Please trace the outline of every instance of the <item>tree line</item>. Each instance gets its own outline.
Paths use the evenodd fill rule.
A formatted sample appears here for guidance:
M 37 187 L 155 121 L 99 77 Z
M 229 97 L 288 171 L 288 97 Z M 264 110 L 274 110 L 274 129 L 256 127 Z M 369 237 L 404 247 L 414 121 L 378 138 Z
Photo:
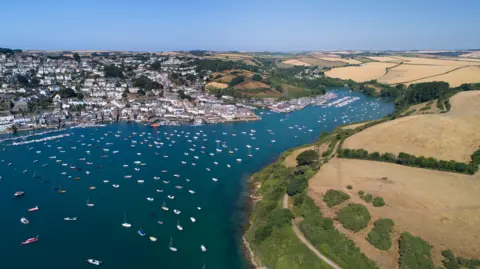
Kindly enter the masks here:
M 363 149 L 339 149 L 338 156 L 342 158 L 347 158 L 369 160 L 393 163 L 408 166 L 424 168 L 437 170 L 454 172 L 468 174 L 473 174 L 477 172 L 480 164 L 480 150 L 477 150 L 472 156 L 472 162 L 467 164 L 468 163 L 459 162 L 452 160 L 448 161 L 435 159 L 431 157 L 427 158 L 423 156 L 418 157 L 407 153 L 401 152 L 397 155 L 390 153 L 385 153 L 381 154 L 377 152 L 370 153 Z

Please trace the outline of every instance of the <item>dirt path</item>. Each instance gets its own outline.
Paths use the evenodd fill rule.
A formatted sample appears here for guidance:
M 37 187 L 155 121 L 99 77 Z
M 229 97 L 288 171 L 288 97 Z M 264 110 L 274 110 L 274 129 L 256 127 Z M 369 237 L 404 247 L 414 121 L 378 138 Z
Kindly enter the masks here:
M 304 236 L 302 232 L 300 231 L 296 225 L 295 220 L 292 220 L 292 227 L 298 239 L 312 251 L 318 258 L 322 260 L 333 268 L 336 269 L 342 269 L 342 268 L 325 256 L 320 253 Z M 288 202 L 288 195 L 286 194 L 284 195 L 283 204 L 283 208 L 289 209 Z

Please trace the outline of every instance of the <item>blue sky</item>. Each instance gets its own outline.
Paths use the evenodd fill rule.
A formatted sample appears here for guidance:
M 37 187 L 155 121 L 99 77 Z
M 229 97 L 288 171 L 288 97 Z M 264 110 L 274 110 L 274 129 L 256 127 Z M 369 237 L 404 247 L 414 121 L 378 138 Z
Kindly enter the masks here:
M 265 50 L 282 51 L 362 49 L 364 50 L 403 49 L 453 49 L 480 48 L 480 0 L 458 0 L 454 1 L 432 0 L 401 1 L 389 0 L 336 0 L 332 1 L 316 0 L 245 0 L 241 1 L 189 0 L 129 0 L 84 0 L 80 1 L 58 0 L 24 0 L 20 1 L 3 1 L 0 19 L 0 47 L 28 49 L 72 50 L 78 49 L 141 50 L 155 51 L 199 49 L 257 51 Z

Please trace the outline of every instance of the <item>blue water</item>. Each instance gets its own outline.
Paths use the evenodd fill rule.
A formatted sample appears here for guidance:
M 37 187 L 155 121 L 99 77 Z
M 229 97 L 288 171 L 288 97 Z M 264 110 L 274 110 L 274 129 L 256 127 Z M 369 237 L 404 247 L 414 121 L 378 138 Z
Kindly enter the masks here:
M 5 150 L 0 152 L 0 255 L 1 268 L 92 268 L 85 260 L 91 258 L 103 261 L 102 268 L 128 269 L 133 268 L 201 268 L 205 264 L 207 268 L 245 268 L 247 264 L 242 253 L 241 236 L 245 215 L 246 180 L 249 176 L 277 158 L 284 150 L 314 141 L 322 131 L 330 131 L 341 124 L 381 118 L 395 109 L 389 100 L 368 97 L 341 89 L 335 89 L 339 96 L 360 96 L 360 100 L 341 108 L 310 107 L 286 115 L 262 111 L 262 121 L 198 126 L 175 126 L 154 128 L 138 124 L 118 123 L 99 128 L 73 129 L 47 136 L 70 132 L 70 136 L 50 141 L 17 146 L 8 146 L 9 142 L 1 143 Z M 20 247 L 20 242 L 37 235 L 41 239 L 36 243 Z M 25 197 L 13 198 L 14 191 L 25 191 Z M 122 227 L 125 211 L 131 228 Z M 29 225 L 20 224 L 20 217 L 26 217 L 31 221 Z M 170 237 L 178 251 L 173 253 L 169 248 Z M 40 211 L 31 213 L 26 209 L 39 205 Z M 78 221 L 63 221 L 64 217 L 78 217 Z M 148 234 L 143 237 L 136 232 L 141 228 Z M 96 206 L 86 207 L 87 197 Z M 165 200 L 169 211 L 160 209 Z M 60 194 L 55 188 L 66 189 L 66 193 Z M 140 161 L 147 166 L 134 165 L 134 161 Z M 74 171 L 70 166 L 80 167 L 83 171 Z M 182 211 L 179 215 L 173 214 L 173 208 Z M 149 235 L 157 238 L 157 242 L 150 242 Z M 208 251 L 202 252 L 199 245 L 205 245 Z M 183 232 L 177 229 L 177 220 L 183 228 Z M 168 199 L 167 195 L 175 195 L 175 200 Z M 147 201 L 146 197 L 154 197 L 154 202 Z M 119 184 L 120 188 L 113 188 L 111 184 Z M 193 224 L 189 218 L 194 217 L 197 221 Z M 143 185 L 136 182 L 140 179 L 144 180 Z M 95 186 L 97 190 L 90 190 L 89 186 Z M 223 152 L 216 152 L 217 145 Z M 154 141 L 164 144 L 155 146 Z M 125 180 L 124 175 L 133 175 Z M 214 176 L 219 182 L 211 181 Z M 161 180 L 153 180 L 156 175 Z

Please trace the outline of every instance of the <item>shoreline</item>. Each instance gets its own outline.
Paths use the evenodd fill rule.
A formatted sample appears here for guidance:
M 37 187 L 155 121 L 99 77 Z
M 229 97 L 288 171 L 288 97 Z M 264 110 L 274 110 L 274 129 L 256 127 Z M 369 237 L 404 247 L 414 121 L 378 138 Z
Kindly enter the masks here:
M 250 219 L 251 215 L 253 212 L 253 207 L 260 199 L 254 195 L 254 190 L 260 188 L 253 183 L 253 174 L 249 176 L 247 181 L 248 187 L 248 195 L 246 195 L 246 199 L 245 203 L 247 204 L 247 217 L 244 222 L 243 226 L 242 239 L 242 247 L 244 256 L 246 260 L 251 264 L 248 265 L 252 268 L 259 269 L 265 268 L 260 264 L 260 261 L 256 259 L 255 253 L 251 247 L 250 244 L 246 238 L 246 232 L 249 228 L 251 224 Z

